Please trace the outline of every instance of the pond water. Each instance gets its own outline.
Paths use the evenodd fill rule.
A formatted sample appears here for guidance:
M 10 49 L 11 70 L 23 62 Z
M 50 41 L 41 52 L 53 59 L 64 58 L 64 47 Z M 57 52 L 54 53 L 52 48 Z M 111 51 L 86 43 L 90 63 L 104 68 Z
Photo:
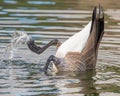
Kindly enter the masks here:
M 120 4 L 119 0 L 106 0 L 102 1 L 96 0 L 0 0 L 0 60 L 1 58 L 0 65 L 0 96 L 120 96 Z M 41 67 L 42 69 L 47 59 L 51 54 L 55 54 L 56 48 L 57 47 L 53 46 L 48 49 L 40 55 L 35 54 L 28 49 L 26 45 L 17 46 L 14 48 L 10 49 L 9 48 L 5 55 L 6 47 L 10 44 L 12 37 L 13 33 L 17 30 L 26 32 L 30 36 L 35 39 L 36 43 L 41 46 L 53 39 L 56 38 L 62 41 L 62 42 L 77 32 L 78 32 L 90 21 L 91 17 L 92 10 L 94 6 L 100 4 L 104 7 L 105 15 L 105 33 L 100 46 L 98 60 L 95 71 L 84 72 L 78 73 L 73 73 L 69 72 L 49 75 L 47 75 L 40 71 Z

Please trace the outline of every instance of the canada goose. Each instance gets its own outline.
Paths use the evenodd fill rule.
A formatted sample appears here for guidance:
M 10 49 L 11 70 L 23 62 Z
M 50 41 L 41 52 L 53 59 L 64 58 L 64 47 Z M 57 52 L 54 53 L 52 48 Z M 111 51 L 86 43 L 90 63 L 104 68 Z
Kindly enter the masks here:
M 48 59 L 44 68 L 45 73 L 46 72 L 50 63 L 52 62 L 53 63 L 55 68 L 57 68 L 58 71 L 84 71 L 88 70 L 95 69 L 95 67 L 97 59 L 99 45 L 104 33 L 104 16 L 103 9 L 99 4 L 99 7 L 94 7 L 92 17 L 92 21 L 89 22 L 82 31 L 79 32 L 70 37 L 70 38 L 60 45 L 54 57 L 52 54 Z M 48 44 L 43 47 L 40 47 L 36 46 L 33 40 L 31 40 L 27 43 L 29 48 L 34 52 L 38 54 L 42 53 L 44 50 L 53 44 L 61 43 L 59 41 L 55 39 L 55 40 L 50 41 Z

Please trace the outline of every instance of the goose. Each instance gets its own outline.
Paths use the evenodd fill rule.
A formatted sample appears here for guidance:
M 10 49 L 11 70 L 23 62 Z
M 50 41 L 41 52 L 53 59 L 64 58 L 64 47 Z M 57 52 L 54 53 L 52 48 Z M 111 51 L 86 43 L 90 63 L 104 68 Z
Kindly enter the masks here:
M 103 9 L 100 5 L 97 7 L 95 6 L 93 10 L 92 16 L 92 20 L 79 32 L 75 34 L 66 40 L 65 42 L 61 43 L 59 40 L 55 39 L 49 42 L 49 43 L 42 47 L 36 45 L 34 41 L 35 40 L 30 39 L 27 44 L 30 50 L 38 54 L 40 54 L 44 51 L 50 46 L 54 44 L 57 44 L 58 49 L 57 50 L 55 54 L 56 55 L 51 55 L 46 62 L 46 63 L 43 69 L 46 73 L 47 71 L 49 66 L 52 62 L 53 67 L 57 72 L 62 71 L 84 71 L 96 69 L 95 68 L 97 60 L 98 52 L 99 45 L 104 33 L 104 14 Z

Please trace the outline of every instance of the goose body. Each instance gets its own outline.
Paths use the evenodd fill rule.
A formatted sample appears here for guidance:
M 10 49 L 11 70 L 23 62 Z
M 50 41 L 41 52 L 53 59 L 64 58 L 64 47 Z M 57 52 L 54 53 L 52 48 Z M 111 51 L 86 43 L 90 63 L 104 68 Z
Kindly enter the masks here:
M 83 30 L 77 33 L 71 37 L 62 44 L 61 45 L 58 49 L 55 55 L 56 56 L 51 56 L 48 60 L 46 64 L 47 66 L 50 61 L 53 61 L 54 68 L 59 70 L 60 71 L 84 71 L 88 70 L 95 69 L 95 67 L 97 60 L 98 50 L 100 43 L 102 36 L 103 38 L 104 30 L 104 15 L 103 10 L 101 6 L 97 7 L 94 8 L 92 17 L 92 21 L 89 22 L 83 29 Z M 44 68 L 46 69 L 46 65 Z
M 101 40 L 103 36 L 104 32 L 104 16 L 103 9 L 99 4 L 99 7 L 94 7 L 93 13 L 92 15 L 92 19 L 83 29 L 83 30 L 77 33 L 72 36 L 62 44 L 61 44 L 56 52 L 55 56 L 51 55 L 48 59 L 43 69 L 44 69 L 45 73 L 46 72 L 48 68 L 50 63 L 52 62 L 54 69 L 60 71 L 84 71 L 88 70 L 95 69 L 95 67 L 97 60 L 98 50 L 100 43 Z M 54 44 L 58 43 L 58 40 L 53 40 L 48 43 L 48 44 L 43 47 L 39 47 L 35 45 L 34 41 L 32 40 L 27 43 L 29 48 L 34 52 L 38 54 L 40 54 L 51 45 Z

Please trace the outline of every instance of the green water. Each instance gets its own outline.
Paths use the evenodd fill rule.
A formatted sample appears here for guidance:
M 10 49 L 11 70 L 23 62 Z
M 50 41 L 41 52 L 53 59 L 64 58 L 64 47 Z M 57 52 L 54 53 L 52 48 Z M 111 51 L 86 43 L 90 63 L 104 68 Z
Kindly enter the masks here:
M 120 4 L 119 0 L 100 0 L 102 1 L 96 0 L 0 0 L 0 52 L 1 60 L 4 60 L 4 62 L 0 61 L 0 96 L 119 96 L 120 94 Z M 30 36 L 35 39 L 36 43 L 41 46 L 53 39 L 56 38 L 62 41 L 66 40 L 68 38 L 72 35 L 79 31 L 88 23 L 91 18 L 92 11 L 93 7 L 100 3 L 104 7 L 105 15 L 105 33 L 100 46 L 98 60 L 95 71 L 84 72 L 80 73 L 70 73 L 72 72 L 65 73 L 61 73 L 53 75 L 46 75 L 42 72 L 39 71 L 44 65 L 48 57 L 52 54 L 54 55 L 56 50 L 55 45 L 46 50 L 43 54 L 39 55 L 33 53 L 25 46 L 17 46 L 15 50 L 12 50 L 13 53 L 11 53 L 11 49 L 8 50 L 7 54 L 5 54 L 5 48 L 10 44 L 12 37 L 13 33 L 17 30 L 24 31 Z M 14 58 L 10 61 L 11 54 Z

